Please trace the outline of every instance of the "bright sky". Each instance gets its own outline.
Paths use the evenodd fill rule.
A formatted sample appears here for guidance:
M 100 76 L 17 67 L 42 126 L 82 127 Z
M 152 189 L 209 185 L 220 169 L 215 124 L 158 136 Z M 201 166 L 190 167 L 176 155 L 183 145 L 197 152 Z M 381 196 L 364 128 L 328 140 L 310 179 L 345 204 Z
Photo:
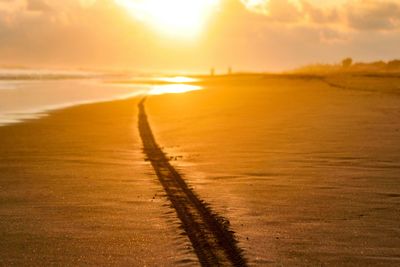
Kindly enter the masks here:
M 400 57 L 400 0 L 196 0 L 0 0 L 0 65 L 16 65 L 50 67 L 75 67 L 104 69 L 111 68 L 122 68 L 138 70 L 171 70 L 206 71 L 212 66 L 224 70 L 230 65 L 236 70 L 271 71 L 288 69 L 310 63 L 332 63 L 348 56 L 360 61 L 386 60 Z

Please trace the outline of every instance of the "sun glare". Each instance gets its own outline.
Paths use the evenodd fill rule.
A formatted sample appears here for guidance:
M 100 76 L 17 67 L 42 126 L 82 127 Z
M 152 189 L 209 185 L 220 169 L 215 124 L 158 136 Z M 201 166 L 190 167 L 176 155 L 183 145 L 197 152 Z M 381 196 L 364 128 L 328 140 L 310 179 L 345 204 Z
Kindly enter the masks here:
M 114 0 L 126 9 L 137 18 L 153 26 L 163 33 L 170 35 L 182 37 L 192 37 L 198 34 L 203 28 L 210 14 L 217 9 L 220 0 Z
M 156 78 L 156 80 L 164 82 L 173 83 L 189 83 L 198 82 L 199 80 L 194 78 L 182 76 L 177 76 L 175 77 L 162 77 Z
M 191 85 L 183 84 L 170 84 L 166 85 L 159 85 L 153 86 L 149 92 L 148 91 L 148 95 L 153 95 L 172 94 L 176 94 L 185 93 L 187 92 L 200 90 L 203 88 L 200 86 Z

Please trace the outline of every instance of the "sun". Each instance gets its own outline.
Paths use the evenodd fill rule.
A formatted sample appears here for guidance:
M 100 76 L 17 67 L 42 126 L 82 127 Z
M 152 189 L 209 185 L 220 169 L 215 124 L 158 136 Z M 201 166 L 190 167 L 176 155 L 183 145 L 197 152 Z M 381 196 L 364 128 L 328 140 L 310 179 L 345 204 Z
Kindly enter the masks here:
M 178 37 L 192 37 L 197 35 L 203 29 L 206 22 L 209 17 L 218 7 L 220 0 L 114 0 L 126 9 L 137 18 L 153 26 L 162 33 Z

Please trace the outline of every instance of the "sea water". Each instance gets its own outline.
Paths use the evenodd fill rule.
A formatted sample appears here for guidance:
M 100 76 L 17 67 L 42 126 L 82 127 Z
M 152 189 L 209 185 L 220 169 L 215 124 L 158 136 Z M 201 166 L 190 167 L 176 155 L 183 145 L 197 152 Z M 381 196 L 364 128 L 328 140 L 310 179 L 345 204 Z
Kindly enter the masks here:
M 0 70 L 0 125 L 20 122 L 29 119 L 38 118 L 46 115 L 48 111 L 77 105 L 127 98 L 142 94 L 151 89 L 145 84 L 129 84 L 120 85 L 104 81 L 110 78 L 105 75 L 101 75 L 90 73 L 86 73 L 31 71 L 24 70 Z

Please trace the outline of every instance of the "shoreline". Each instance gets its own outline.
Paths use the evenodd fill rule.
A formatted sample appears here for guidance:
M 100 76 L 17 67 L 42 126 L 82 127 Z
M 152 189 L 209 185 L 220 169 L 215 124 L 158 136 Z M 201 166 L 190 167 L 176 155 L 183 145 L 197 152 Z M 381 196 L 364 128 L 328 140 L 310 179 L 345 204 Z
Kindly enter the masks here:
M 0 149 L 0 236 L 0 265 L 24 265 L 43 266 L 55 264 L 60 265 L 142 265 L 159 266 L 163 264 L 174 265 L 182 259 L 195 263 L 197 259 L 194 253 L 187 249 L 189 242 L 185 237 L 179 235 L 178 220 L 174 213 L 169 212 L 168 203 L 162 193 L 162 188 L 152 174 L 151 167 L 145 163 L 139 136 L 136 131 L 138 97 L 130 99 L 113 101 L 76 106 L 51 112 L 51 115 L 40 119 L 0 127 L 0 138 L 2 142 Z
M 138 98 L 142 96 L 146 95 L 146 93 L 142 91 L 137 91 L 139 92 L 134 92 L 124 95 L 107 98 L 96 100 L 84 100 L 73 103 L 69 103 L 44 106 L 40 108 L 28 111 L 17 111 L 9 113 L 0 114 L 0 128 L 17 124 L 24 123 L 34 120 L 37 120 L 42 118 L 47 117 L 56 112 L 72 108 L 89 105 L 93 105 L 105 103 L 115 102 Z

